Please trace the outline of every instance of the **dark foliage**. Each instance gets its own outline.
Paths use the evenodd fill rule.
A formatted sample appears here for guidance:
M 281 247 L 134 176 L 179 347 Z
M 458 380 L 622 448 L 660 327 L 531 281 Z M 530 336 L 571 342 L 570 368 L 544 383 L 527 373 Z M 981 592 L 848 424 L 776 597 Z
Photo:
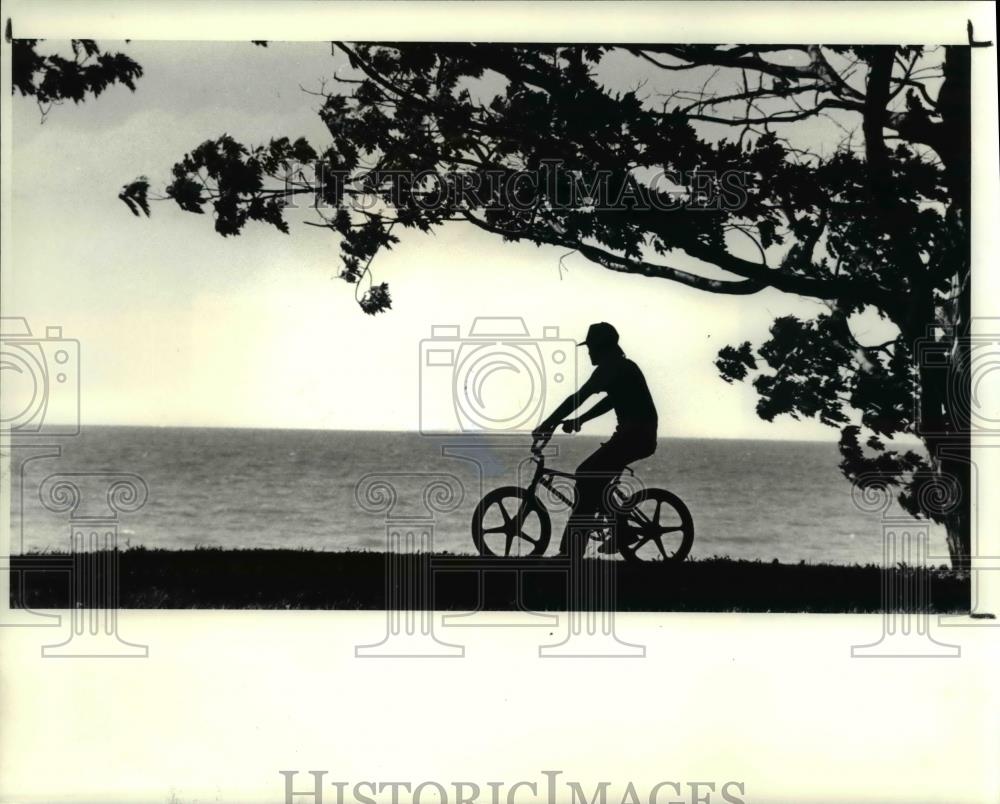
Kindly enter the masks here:
M 42 39 L 13 39 L 11 60 L 12 80 L 12 92 L 35 98 L 42 107 L 68 100 L 78 104 L 90 96 L 97 97 L 114 84 L 122 84 L 135 91 L 135 82 L 143 75 L 142 67 L 128 56 L 118 52 L 102 51 L 95 41 L 87 39 L 71 40 L 72 59 L 57 53 L 41 54 L 37 47 Z
M 948 523 L 953 558 L 968 553 L 967 522 L 917 504 L 913 483 L 928 472 L 968 474 L 941 456 L 942 443 L 959 437 L 962 412 L 918 354 L 921 338 L 946 348 L 954 365 L 964 365 L 961 341 L 968 325 L 969 273 L 968 230 L 969 48 L 672 45 L 646 46 L 382 43 L 333 46 L 351 65 L 339 92 L 324 93 L 319 113 L 330 139 L 322 145 L 280 140 L 252 149 L 225 136 L 203 143 L 176 165 L 168 195 L 189 212 L 213 205 L 216 228 L 223 235 L 238 234 L 250 220 L 288 231 L 279 199 L 303 194 L 316 201 L 317 225 L 340 239 L 344 280 L 358 283 L 380 251 L 396 243 L 400 230 L 426 231 L 459 221 L 502 238 L 571 250 L 610 270 L 660 278 L 715 293 L 749 295 L 770 288 L 819 300 L 826 309 L 810 319 L 779 317 L 764 344 L 723 347 L 715 364 L 724 380 L 753 382 L 761 418 L 810 417 L 841 430 L 843 473 L 859 482 L 874 472 L 899 488 L 900 500 L 913 511 Z M 730 90 L 695 88 L 666 95 L 609 86 L 604 66 L 618 58 L 644 63 L 651 75 L 678 81 L 691 70 L 730 75 Z M 847 134 L 833 152 L 806 152 L 783 134 L 791 127 L 812 124 L 833 113 Z M 894 334 L 877 343 L 864 339 L 853 326 L 861 316 L 876 317 Z M 389 308 L 388 288 L 376 284 L 358 300 L 366 314 Z M 638 176 L 647 169 L 674 177 L 675 191 L 645 184 Z M 926 448 L 924 456 L 891 445 L 900 435 L 919 435 Z M 527 188 L 515 185 L 526 170 L 541 176 L 557 160 L 560 172 Z M 676 254 L 722 270 L 701 273 L 670 264 Z M 705 134 L 705 124 L 727 127 L 732 136 Z M 733 246 L 736 240 L 753 243 L 759 259 Z M 738 189 L 722 177 L 742 176 Z

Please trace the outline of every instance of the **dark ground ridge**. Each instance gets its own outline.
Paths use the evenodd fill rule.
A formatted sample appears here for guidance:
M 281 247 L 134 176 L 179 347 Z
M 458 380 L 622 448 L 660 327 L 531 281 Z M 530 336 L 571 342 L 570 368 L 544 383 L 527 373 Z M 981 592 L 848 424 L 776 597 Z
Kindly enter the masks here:
M 393 554 L 371 551 L 328 552 L 293 550 L 197 548 L 189 551 L 139 548 L 119 551 L 118 607 L 124 609 L 323 609 L 380 610 L 387 607 L 450 610 L 567 610 L 569 572 L 565 565 L 548 558 L 509 560 L 450 554 Z M 905 588 L 912 596 L 921 582 L 930 591 L 926 608 L 929 612 L 968 613 L 972 591 L 968 574 L 941 567 L 921 569 L 899 565 L 887 571 L 876 565 L 787 564 L 712 557 L 670 565 L 584 562 L 583 576 L 613 573 L 614 608 L 620 611 L 753 612 L 797 612 L 854 613 L 908 610 L 900 596 Z M 11 607 L 70 608 L 73 557 L 66 553 L 32 553 L 11 556 Z M 106 589 L 108 553 L 95 553 L 84 559 L 97 572 L 94 589 Z M 599 591 L 575 596 L 573 609 L 611 608 Z M 78 592 L 74 605 L 89 605 Z M 895 596 L 885 597 L 885 589 L 893 589 Z

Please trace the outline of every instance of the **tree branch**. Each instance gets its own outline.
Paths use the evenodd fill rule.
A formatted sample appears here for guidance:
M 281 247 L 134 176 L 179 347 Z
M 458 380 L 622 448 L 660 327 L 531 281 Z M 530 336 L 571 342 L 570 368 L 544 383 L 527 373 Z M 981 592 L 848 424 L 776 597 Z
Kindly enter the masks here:
M 535 228 L 529 233 L 507 230 L 493 225 L 467 212 L 465 217 L 469 222 L 486 231 L 510 238 L 519 239 L 526 237 L 536 238 L 550 244 L 569 248 L 580 253 L 589 260 L 613 271 L 671 280 L 698 289 L 720 294 L 747 295 L 758 292 L 766 286 L 756 281 L 735 281 L 716 280 L 671 267 L 619 256 L 595 246 L 562 238 L 552 232 L 540 232 Z

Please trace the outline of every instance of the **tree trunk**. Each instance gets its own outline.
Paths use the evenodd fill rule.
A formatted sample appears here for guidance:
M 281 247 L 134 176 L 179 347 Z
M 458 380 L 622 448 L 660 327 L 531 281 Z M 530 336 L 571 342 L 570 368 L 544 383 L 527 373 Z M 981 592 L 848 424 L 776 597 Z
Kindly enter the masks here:
M 947 369 L 929 364 L 926 355 L 918 360 L 920 395 L 918 430 L 928 451 L 937 480 L 957 498 L 945 501 L 930 494 L 920 495 L 923 510 L 929 517 L 945 525 L 951 564 L 956 569 L 966 570 L 970 567 L 971 545 L 971 505 L 973 501 L 970 438 L 973 419 L 971 413 L 970 337 L 971 333 L 971 258 L 969 236 L 971 128 L 970 123 L 971 84 L 970 49 L 966 46 L 949 46 L 946 51 L 943 83 L 937 102 L 942 119 L 934 148 L 941 157 L 951 198 L 947 215 L 953 232 L 953 239 L 945 257 L 954 280 L 953 300 L 942 305 L 934 305 L 933 294 L 925 298 L 930 308 L 910 320 L 909 339 L 934 337 L 931 331 L 919 332 L 916 325 L 923 318 L 923 326 L 933 323 L 945 329 L 938 352 L 947 354 Z
M 968 439 L 963 442 L 955 443 L 943 448 L 944 455 L 941 460 L 939 471 L 943 481 L 950 484 L 954 483 L 956 492 L 955 505 L 944 514 L 943 518 L 947 533 L 947 541 L 952 567 L 958 570 L 967 571 L 970 567 L 971 545 L 971 504 L 972 500 L 971 469 L 971 461 Z
M 917 476 L 908 489 L 922 515 L 946 526 L 949 553 L 953 569 L 968 569 L 971 550 L 970 507 L 972 498 L 970 436 L 969 438 L 971 379 L 969 372 L 969 343 L 967 322 L 955 313 L 964 307 L 960 304 L 948 310 L 938 310 L 940 325 L 947 329 L 942 337 L 934 337 L 933 330 L 922 333 L 916 325 L 918 320 L 934 321 L 932 312 L 925 319 L 915 311 L 905 334 L 912 345 L 922 341 L 924 348 L 914 348 L 919 387 L 915 419 L 916 431 L 925 446 L 933 475 L 928 486 Z
M 945 518 L 952 564 L 957 569 L 967 570 L 970 566 L 971 546 L 971 510 L 973 490 L 971 482 L 971 433 L 973 424 L 971 386 L 971 259 L 970 236 L 971 168 L 971 51 L 969 46 L 952 46 L 947 49 L 944 68 L 945 78 L 939 97 L 945 141 L 942 157 L 947 173 L 959 235 L 954 243 L 957 296 L 949 313 L 954 343 L 951 355 L 950 393 L 946 394 L 947 417 L 951 425 L 951 438 L 940 447 L 942 472 L 957 482 L 960 499 L 958 505 Z

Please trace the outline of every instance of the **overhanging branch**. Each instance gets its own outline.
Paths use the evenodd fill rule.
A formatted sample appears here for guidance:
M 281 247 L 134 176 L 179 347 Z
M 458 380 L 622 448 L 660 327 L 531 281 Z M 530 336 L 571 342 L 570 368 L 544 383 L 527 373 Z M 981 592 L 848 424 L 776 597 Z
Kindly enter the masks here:
M 528 237 L 571 249 L 581 254 L 591 261 L 613 271 L 669 280 L 701 290 L 728 295 L 749 295 L 761 291 L 766 285 L 756 281 L 730 281 L 713 279 L 668 266 L 655 264 L 642 260 L 619 256 L 595 246 L 562 238 L 553 232 L 541 232 L 533 228 L 530 233 L 507 230 L 493 225 L 470 213 L 465 213 L 466 220 L 483 230 L 496 234 L 517 239 Z

